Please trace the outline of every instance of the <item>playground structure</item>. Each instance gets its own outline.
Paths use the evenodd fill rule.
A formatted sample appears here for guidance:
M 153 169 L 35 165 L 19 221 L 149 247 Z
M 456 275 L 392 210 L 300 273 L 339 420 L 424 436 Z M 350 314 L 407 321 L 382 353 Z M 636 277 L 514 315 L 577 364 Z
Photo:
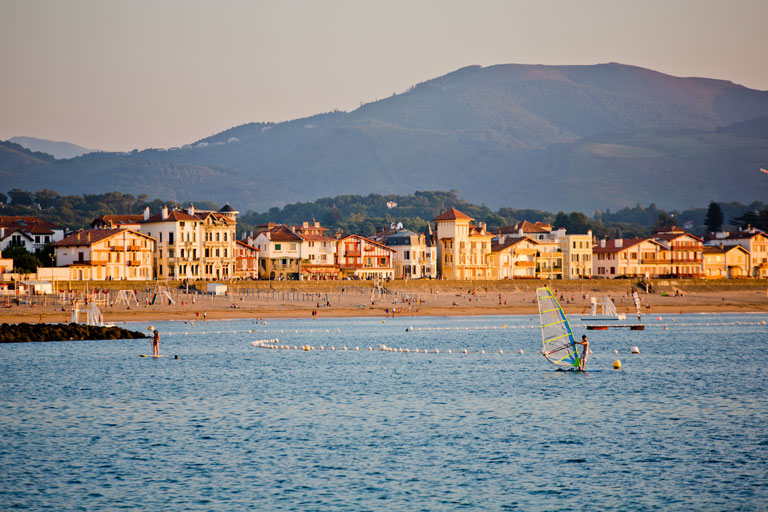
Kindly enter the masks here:
M 130 290 L 119 290 L 116 297 L 114 305 L 119 305 L 123 304 L 127 307 L 130 307 L 131 303 L 138 307 L 138 300 L 134 291 L 129 289 Z
M 176 304 L 167 286 L 159 284 L 154 287 L 151 294 L 150 305 L 155 305 L 158 298 L 166 298 L 169 305 Z

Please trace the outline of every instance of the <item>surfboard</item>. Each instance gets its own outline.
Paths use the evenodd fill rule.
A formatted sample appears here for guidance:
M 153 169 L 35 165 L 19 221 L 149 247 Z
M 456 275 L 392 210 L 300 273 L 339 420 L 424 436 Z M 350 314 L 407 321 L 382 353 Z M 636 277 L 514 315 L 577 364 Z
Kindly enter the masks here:
M 169 357 L 166 355 L 157 355 L 157 356 L 145 354 L 140 354 L 140 357 Z

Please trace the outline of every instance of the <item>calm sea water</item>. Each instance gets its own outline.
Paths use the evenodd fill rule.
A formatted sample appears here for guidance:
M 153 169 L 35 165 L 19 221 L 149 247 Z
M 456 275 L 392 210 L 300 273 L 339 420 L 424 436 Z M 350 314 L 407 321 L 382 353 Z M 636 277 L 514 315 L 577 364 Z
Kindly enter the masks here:
M 768 505 L 768 326 L 754 324 L 768 319 L 768 315 L 681 315 L 652 322 L 646 331 L 590 331 L 592 368 L 609 368 L 613 359 L 622 359 L 623 369 L 584 374 L 558 373 L 541 356 L 535 316 L 441 318 L 272 320 L 266 325 L 247 320 L 190 324 L 160 321 L 161 351 L 181 358 L 138 358 L 151 350 L 149 340 L 0 345 L 0 509 L 77 510 L 765 510 Z M 336 351 L 265 350 L 250 346 L 253 340 L 277 337 L 289 345 L 335 345 Z M 366 350 L 377 345 L 437 350 L 442 353 L 394 353 Z M 628 353 L 633 344 L 640 348 L 639 356 Z M 146 330 L 146 323 L 127 326 Z

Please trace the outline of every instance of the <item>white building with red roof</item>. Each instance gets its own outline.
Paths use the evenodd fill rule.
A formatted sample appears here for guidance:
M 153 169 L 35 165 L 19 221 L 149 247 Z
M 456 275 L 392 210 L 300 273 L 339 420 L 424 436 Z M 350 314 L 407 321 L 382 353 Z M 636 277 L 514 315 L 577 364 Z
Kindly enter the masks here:
M 33 253 L 44 248 L 47 244 L 62 240 L 64 237 L 64 229 L 42 219 L 32 216 L 0 216 L 0 251 L 12 246 L 19 246 L 24 248 L 28 252 Z
M 301 247 L 303 240 L 291 227 L 281 224 L 271 223 L 259 226 L 259 232 L 253 237 L 248 237 L 248 244 L 253 246 L 260 250 L 259 261 L 259 275 L 260 279 L 276 280 L 299 279 L 300 273 Z
M 131 281 L 148 280 L 153 279 L 153 250 L 155 242 L 153 237 L 129 229 L 117 228 L 115 229 L 94 229 L 79 231 L 53 244 L 57 267 L 69 267 L 69 280 L 127 280 Z
M 602 240 L 592 248 L 593 258 L 593 276 L 599 278 L 636 277 L 656 277 L 668 271 L 668 263 L 663 245 L 650 238 L 640 238 L 624 239 Z
M 164 205 L 159 213 L 151 216 L 148 207 L 145 211 L 141 225 L 141 232 L 154 238 L 156 242 L 153 257 L 155 278 L 160 279 L 189 279 L 193 280 L 201 278 L 202 248 L 202 220 L 182 210 L 170 210 Z

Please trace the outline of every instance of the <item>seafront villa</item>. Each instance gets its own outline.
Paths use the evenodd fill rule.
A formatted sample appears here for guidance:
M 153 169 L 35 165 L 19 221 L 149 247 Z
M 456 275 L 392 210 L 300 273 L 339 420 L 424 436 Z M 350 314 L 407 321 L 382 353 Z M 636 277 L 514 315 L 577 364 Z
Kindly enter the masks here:
M 703 239 L 675 226 L 657 229 L 651 237 L 627 239 L 596 239 L 591 232 L 569 235 L 566 230 L 545 223 L 524 221 L 489 232 L 486 226 L 453 207 L 435 217 L 425 233 L 412 232 L 395 223 L 370 238 L 359 235 L 330 234 L 317 220 L 296 225 L 266 223 L 240 240 L 236 240 L 237 211 L 228 204 L 217 211 L 198 210 L 193 207 L 169 210 L 166 206 L 153 216 L 147 207 L 143 215 L 105 215 L 93 220 L 91 228 L 64 236 L 64 230 L 36 217 L 0 217 L 0 248 L 19 246 L 31 252 L 51 244 L 55 251 L 57 269 L 46 268 L 42 275 L 55 275 L 57 279 L 86 280 L 214 280 L 247 279 L 280 280 L 401 279 L 496 280 L 532 279 L 693 278 L 721 279 L 768 276 L 768 234 L 748 226 L 744 231 L 715 233 Z M 1 260 L 0 276 L 12 276 L 10 260 Z

